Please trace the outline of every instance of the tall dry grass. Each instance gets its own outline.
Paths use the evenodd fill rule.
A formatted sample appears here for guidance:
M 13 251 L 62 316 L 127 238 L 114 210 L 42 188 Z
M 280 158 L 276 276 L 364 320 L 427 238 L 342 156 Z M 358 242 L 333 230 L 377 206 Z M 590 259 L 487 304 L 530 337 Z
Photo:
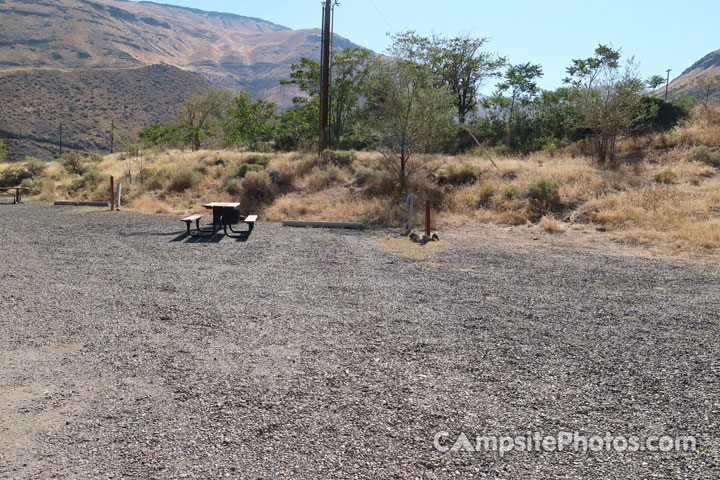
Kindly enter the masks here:
M 419 158 L 426 170 L 411 181 L 411 190 L 418 195 L 415 224 L 422 224 L 422 205 L 427 198 L 432 202 L 437 225 L 442 228 L 467 222 L 486 222 L 511 225 L 537 223 L 548 231 L 560 234 L 573 224 L 603 226 L 613 240 L 696 253 L 720 253 L 720 109 L 696 111 L 688 123 L 670 131 L 620 141 L 617 153 L 627 161 L 618 170 L 599 169 L 592 159 L 574 154 L 536 154 L 521 158 L 479 152 L 458 156 L 430 155 Z M 203 211 L 202 204 L 211 201 L 238 201 L 265 220 L 302 219 L 312 220 L 361 221 L 371 225 L 403 226 L 408 218 L 403 205 L 407 192 L 399 192 L 383 169 L 384 159 L 379 153 L 359 152 L 339 167 L 312 154 L 258 154 L 247 152 L 214 150 L 194 152 L 171 151 L 145 154 L 139 158 L 127 158 L 119 154 L 104 156 L 100 161 L 88 163 L 94 172 L 89 179 L 70 174 L 57 162 L 50 162 L 38 187 L 38 198 L 97 198 L 108 195 L 106 180 L 109 175 L 124 183 L 125 206 L 145 213 L 183 214 Z M 530 197 L 530 188 L 541 181 L 557 186 L 558 200 L 543 206 Z M 104 178 L 97 184 L 99 171 Z

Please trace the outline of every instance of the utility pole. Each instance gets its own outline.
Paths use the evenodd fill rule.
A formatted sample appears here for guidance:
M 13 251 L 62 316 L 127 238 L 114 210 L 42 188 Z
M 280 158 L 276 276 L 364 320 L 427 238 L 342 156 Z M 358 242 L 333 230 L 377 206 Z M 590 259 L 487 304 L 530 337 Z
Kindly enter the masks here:
M 62 158 L 63 142 L 63 124 L 64 123 L 60 122 L 60 133 L 59 152 L 59 160 L 63 159 Z
M 667 101 L 668 94 L 669 78 L 669 74 L 671 70 L 672 69 L 668 69 L 667 72 L 666 87 L 665 91 L 664 100 Z
M 113 154 L 114 152 L 114 120 L 111 120 L 110 140 L 110 153 Z
M 319 154 L 328 148 L 329 102 L 330 68 L 330 59 L 331 37 L 332 33 L 331 22 L 333 7 L 338 4 L 337 0 L 325 0 L 323 11 L 323 16 L 321 66 L 322 79 L 321 84 L 320 113 L 320 131 Z

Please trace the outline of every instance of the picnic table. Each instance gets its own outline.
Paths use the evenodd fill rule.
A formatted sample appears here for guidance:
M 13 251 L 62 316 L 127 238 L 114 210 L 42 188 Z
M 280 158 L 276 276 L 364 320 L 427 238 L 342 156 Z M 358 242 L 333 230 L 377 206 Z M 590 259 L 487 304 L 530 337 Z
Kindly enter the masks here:
M 16 186 L 18 187 L 0 187 L 0 192 L 5 192 L 5 194 L 13 196 L 13 204 L 21 203 L 22 199 L 21 198 L 21 191 L 29 189 L 26 187 Z M 14 193 L 7 193 L 14 190 Z
M 241 216 L 239 211 L 240 203 L 234 202 L 212 202 L 203 205 L 204 208 L 212 210 L 213 218 L 211 228 L 201 228 L 200 223 L 200 219 L 204 215 L 200 214 L 191 215 L 182 219 L 186 224 L 188 234 L 195 237 L 208 237 L 213 236 L 223 229 L 225 236 L 234 238 L 247 237 L 253 229 L 258 215 Z M 238 223 L 247 225 L 248 230 L 236 230 L 232 227 Z M 191 228 L 191 223 L 195 221 L 195 232 Z

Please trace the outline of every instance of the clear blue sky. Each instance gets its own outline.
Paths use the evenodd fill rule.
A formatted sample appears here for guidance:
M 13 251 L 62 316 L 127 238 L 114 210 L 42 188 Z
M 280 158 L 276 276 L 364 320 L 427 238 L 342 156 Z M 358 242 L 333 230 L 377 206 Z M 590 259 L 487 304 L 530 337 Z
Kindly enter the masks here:
M 464 32 L 476 37 L 489 37 L 488 50 L 508 57 L 511 63 L 530 62 L 542 64 L 545 75 L 539 86 L 550 90 L 559 86 L 571 59 L 591 56 L 598 43 L 608 43 L 622 50 L 624 57 L 634 56 L 644 78 L 671 70 L 671 80 L 704 55 L 720 48 L 720 36 L 717 32 L 720 15 L 720 0 L 655 1 L 641 0 L 606 0 L 602 2 L 589 2 L 582 0 L 510 0 L 500 1 L 466 0 L 341 0 L 341 7 L 335 9 L 335 32 L 358 44 L 383 53 L 390 43 L 387 32 L 400 32 L 412 29 L 422 34 L 436 33 L 451 36 Z M 294 29 L 319 28 L 321 20 L 321 0 L 156 0 L 157 2 L 257 17 Z M 492 91 L 494 85 L 486 85 L 481 90 L 485 93 Z

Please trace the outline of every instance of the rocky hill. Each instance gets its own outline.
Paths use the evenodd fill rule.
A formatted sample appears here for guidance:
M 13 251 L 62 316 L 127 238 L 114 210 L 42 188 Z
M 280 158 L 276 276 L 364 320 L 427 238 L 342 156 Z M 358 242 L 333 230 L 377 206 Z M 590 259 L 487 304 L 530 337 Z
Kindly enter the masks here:
M 697 80 L 701 78 L 720 75 L 720 50 L 716 50 L 703 57 L 687 69 L 678 77 L 671 82 L 669 86 L 670 90 L 674 92 L 680 92 L 694 96 L 700 96 L 701 94 L 696 85 Z M 711 95 L 714 99 L 720 99 L 720 87 L 716 87 Z
M 261 19 L 153 3 L 116 0 L 0 0 L 0 99 L 0 134 L 10 145 L 12 158 L 29 153 L 47 156 L 59 139 L 59 122 L 64 118 L 66 141 L 80 148 L 95 149 L 104 145 L 110 118 L 130 128 L 167 119 L 187 96 L 211 85 L 236 90 L 247 88 L 257 97 L 273 101 L 281 106 L 289 106 L 296 91 L 292 86 L 279 86 L 279 80 L 289 78 L 290 66 L 302 57 L 319 58 L 320 34 L 318 29 L 292 30 Z M 336 35 L 335 45 L 342 48 L 355 45 Z
M 0 25 L 4 25 L 0 41 L 0 69 L 20 68 L 105 68 L 132 67 L 163 63 L 196 73 L 214 85 L 236 89 L 248 87 L 254 95 L 288 106 L 294 93 L 291 88 L 279 87 L 279 80 L 289 77 L 290 65 L 303 56 L 319 58 L 320 44 L 320 30 L 291 30 L 261 19 L 153 3 L 111 0 L 0 0 Z M 351 42 L 336 36 L 336 45 L 340 47 L 353 46 Z
M 196 75 L 168 65 L 156 65 L 145 67 L 102 69 L 76 69 L 68 70 L 44 69 L 23 69 L 0 72 L 0 90 L 3 100 L 0 104 L 0 134 L 7 144 L 10 160 L 16 160 L 31 155 L 46 159 L 54 157 L 59 149 L 61 123 L 63 147 L 85 150 L 108 150 L 110 126 L 114 123 L 117 137 L 133 135 L 140 128 L 151 123 L 168 121 L 175 117 L 183 100 L 191 95 L 204 93 L 209 83 Z

